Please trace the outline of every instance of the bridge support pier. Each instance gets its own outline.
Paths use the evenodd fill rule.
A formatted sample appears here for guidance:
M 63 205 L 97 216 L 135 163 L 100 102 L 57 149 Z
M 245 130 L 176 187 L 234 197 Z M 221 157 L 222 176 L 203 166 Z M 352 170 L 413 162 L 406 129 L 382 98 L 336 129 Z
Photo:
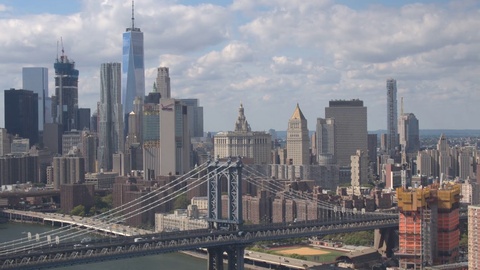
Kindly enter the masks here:
M 245 246 L 241 245 L 229 245 L 231 246 L 212 247 L 207 249 L 208 251 L 208 270 L 224 270 L 224 252 L 228 253 L 227 254 L 227 270 L 244 270 L 244 254 Z
M 383 229 L 375 229 L 374 234 L 374 248 L 377 249 L 382 256 L 389 258 L 393 256 L 393 250 L 396 244 L 395 241 L 395 230 L 392 228 L 385 228 Z

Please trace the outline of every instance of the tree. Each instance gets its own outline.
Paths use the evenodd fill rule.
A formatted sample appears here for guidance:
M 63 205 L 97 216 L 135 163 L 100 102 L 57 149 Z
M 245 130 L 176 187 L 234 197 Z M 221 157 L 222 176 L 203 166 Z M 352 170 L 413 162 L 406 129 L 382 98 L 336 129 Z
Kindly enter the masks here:
M 177 198 L 174 202 L 174 209 L 186 209 L 188 207 L 189 203 L 188 199 L 186 194 L 183 194 L 178 197 Z
M 71 210 L 70 214 L 73 215 L 81 216 L 85 216 L 85 206 L 81 205 L 79 205 L 77 206 Z

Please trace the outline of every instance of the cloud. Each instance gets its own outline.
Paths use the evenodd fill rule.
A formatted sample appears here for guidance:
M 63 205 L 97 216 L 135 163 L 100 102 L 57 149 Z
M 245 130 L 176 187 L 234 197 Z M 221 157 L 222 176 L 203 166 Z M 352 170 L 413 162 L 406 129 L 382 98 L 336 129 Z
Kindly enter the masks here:
M 480 5 L 477 1 L 461 1 L 402 4 L 391 6 L 381 4 L 357 6 L 333 1 L 271 0 L 234 0 L 231 5 L 222 6 L 208 3 L 189 5 L 173 1 L 144 0 L 135 3 L 135 26 L 143 30 L 145 42 L 146 92 L 150 91 L 159 66 L 169 66 L 172 86 L 172 96 L 178 98 L 199 98 L 204 108 L 205 130 L 230 130 L 235 122 L 240 101 L 244 104 L 251 127 L 266 131 L 270 128 L 284 129 L 298 101 L 313 130 L 316 117 L 324 117 L 324 108 L 331 99 L 361 98 L 368 109 L 369 129 L 386 129 L 386 102 L 385 79 L 392 77 L 397 79 L 399 97 L 404 96 L 405 109 L 416 114 L 422 128 L 480 128 L 480 124 L 469 120 L 480 100 L 480 81 L 479 77 L 480 39 L 478 32 Z M 2 73 L 1 89 L 21 88 L 21 67 L 26 66 L 43 66 L 49 68 L 50 92 L 53 91 L 53 63 L 58 52 L 57 43 L 62 37 L 66 54 L 75 61 L 80 72 L 79 99 L 80 106 L 94 108 L 99 96 L 99 67 L 102 62 L 121 62 L 122 34 L 131 24 L 131 0 L 84 0 L 79 10 L 68 14 L 43 13 L 31 14 L 0 5 L 0 20 L 0 25 L 4 33 L 0 37 L 0 69 Z M 0 111 L 4 101 L 0 99 Z

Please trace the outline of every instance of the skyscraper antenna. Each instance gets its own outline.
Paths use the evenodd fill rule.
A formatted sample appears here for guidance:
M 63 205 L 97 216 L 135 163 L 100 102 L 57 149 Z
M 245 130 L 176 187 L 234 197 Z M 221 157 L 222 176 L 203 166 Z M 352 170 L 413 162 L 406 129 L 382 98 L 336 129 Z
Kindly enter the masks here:
M 131 17 L 132 21 L 132 32 L 135 28 L 134 27 L 134 0 L 132 0 L 132 19 Z

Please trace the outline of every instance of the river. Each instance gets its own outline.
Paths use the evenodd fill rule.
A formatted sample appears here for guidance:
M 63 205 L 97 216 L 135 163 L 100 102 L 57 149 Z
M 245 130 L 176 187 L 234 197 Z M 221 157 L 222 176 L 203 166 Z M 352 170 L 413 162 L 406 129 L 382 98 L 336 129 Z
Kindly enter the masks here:
M 64 267 L 60 267 L 55 269 L 70 270 L 81 270 L 85 269 L 94 270 L 106 270 L 110 269 L 115 270 L 123 270 L 140 269 L 144 270 L 155 269 L 155 270 L 162 269 L 188 270 L 193 269 L 207 269 L 206 260 L 204 260 L 179 253 L 168 253 L 170 254 L 165 254 L 132 258 L 119 260 Z M 0 242 L 4 242 L 26 237 L 29 231 L 33 236 L 37 233 L 46 232 L 53 229 L 53 227 L 39 224 L 19 223 L 4 223 L 0 225 Z

